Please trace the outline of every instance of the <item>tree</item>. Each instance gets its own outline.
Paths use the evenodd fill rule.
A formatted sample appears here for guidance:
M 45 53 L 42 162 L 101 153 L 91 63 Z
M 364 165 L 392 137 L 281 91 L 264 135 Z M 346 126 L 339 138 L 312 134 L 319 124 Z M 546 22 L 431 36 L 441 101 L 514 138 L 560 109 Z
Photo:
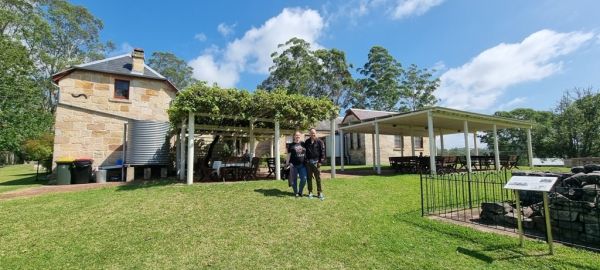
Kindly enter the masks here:
M 54 93 L 55 89 L 50 80 L 51 75 L 67 68 L 72 65 L 105 57 L 105 53 L 113 49 L 114 45 L 110 42 L 104 43 L 100 41 L 99 34 L 103 26 L 102 22 L 82 6 L 73 5 L 64 0 L 41 0 L 37 1 L 19 0 L 8 0 L 0 5 L 0 15 L 10 14 L 6 19 L 0 19 L 1 34 L 6 37 L 19 42 L 23 44 L 35 65 L 36 69 L 33 73 L 41 91 L 40 95 L 45 98 L 44 108 L 53 113 L 55 106 Z
M 552 137 L 555 144 L 558 148 L 557 152 L 558 156 L 567 158 L 578 157 L 587 157 L 600 155 L 600 93 L 589 88 L 585 89 L 575 88 L 569 91 L 566 91 L 555 109 L 556 116 L 553 122 L 553 127 L 555 131 Z
M 272 91 L 279 88 L 285 89 L 290 93 L 305 95 L 319 98 L 326 97 L 333 101 L 334 104 L 342 107 L 347 105 L 350 93 L 354 88 L 354 81 L 349 71 L 352 66 L 346 62 L 345 52 L 335 49 L 325 50 L 327 49 L 311 50 L 309 43 L 299 38 L 292 38 L 284 44 L 281 44 L 277 47 L 284 50 L 280 52 L 275 52 L 271 55 L 273 59 L 273 65 L 270 69 L 270 75 L 257 88 Z
M 377 110 L 394 111 L 401 95 L 400 79 L 403 73 L 402 65 L 384 48 L 380 46 L 375 46 L 370 49 L 367 62 L 363 67 L 358 69 L 359 73 L 365 77 L 357 81 L 359 90 L 354 93 L 352 102 L 355 108 L 365 108 Z
M 40 94 L 39 88 L 31 77 L 31 73 L 35 71 L 34 65 L 29 56 L 26 48 L 19 43 L 0 36 L 0 62 L 3 66 L 0 69 L 0 150 L 15 152 L 19 150 L 23 142 L 28 139 L 37 137 L 49 130 L 52 124 L 52 117 L 44 108 L 44 99 Z
M 523 108 L 519 108 L 508 112 L 504 111 L 495 112 L 494 116 L 524 120 L 528 120 L 534 122 L 532 130 L 532 144 L 534 155 L 538 157 L 555 157 L 557 153 L 556 146 L 551 136 L 555 132 L 552 126 L 553 121 L 555 117 L 553 113 L 549 111 L 538 111 L 531 109 Z M 520 156 L 520 160 L 527 160 L 527 137 L 525 129 L 500 129 L 497 131 L 499 148 L 501 154 L 515 154 Z M 479 136 L 480 140 L 488 145 L 489 149 L 493 149 L 494 138 L 492 133 L 486 133 Z
M 431 73 L 426 69 L 419 69 L 415 64 L 411 64 L 404 74 L 401 84 L 401 98 L 399 104 L 399 110 L 404 112 L 413 111 L 433 106 L 437 103 L 437 99 L 432 93 L 439 87 L 440 79 L 438 78 L 433 79 Z
M 183 89 L 196 81 L 192 76 L 193 72 L 193 68 L 188 65 L 185 61 L 179 58 L 172 53 L 168 52 L 154 52 L 148 62 L 149 66 L 153 69 L 164 76 L 170 81 L 179 89 Z

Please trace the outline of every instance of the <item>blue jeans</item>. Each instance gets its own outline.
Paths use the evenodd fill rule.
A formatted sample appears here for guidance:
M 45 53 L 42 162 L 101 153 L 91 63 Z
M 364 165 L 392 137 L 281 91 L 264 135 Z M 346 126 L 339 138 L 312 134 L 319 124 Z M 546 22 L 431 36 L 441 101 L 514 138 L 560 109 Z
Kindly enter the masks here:
M 307 172 L 306 168 L 304 164 L 299 164 L 301 165 L 294 165 L 294 167 L 299 175 L 300 181 L 299 189 L 298 190 L 297 183 L 297 178 L 295 177 L 292 178 L 292 188 L 295 194 L 302 194 L 304 187 L 306 183 L 307 176 Z

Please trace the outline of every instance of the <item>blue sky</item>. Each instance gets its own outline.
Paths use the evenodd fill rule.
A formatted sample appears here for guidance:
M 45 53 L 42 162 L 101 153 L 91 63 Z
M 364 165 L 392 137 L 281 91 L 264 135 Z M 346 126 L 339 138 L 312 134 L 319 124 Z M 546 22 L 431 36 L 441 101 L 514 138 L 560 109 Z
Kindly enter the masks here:
M 369 49 L 374 45 L 384 46 L 405 66 L 414 63 L 421 67 L 436 68 L 443 83 L 436 94 L 441 100 L 440 105 L 485 113 L 522 107 L 547 110 L 553 108 L 565 89 L 576 87 L 600 87 L 600 20 L 596 19 L 600 1 L 543 1 L 392 0 L 302 1 L 120 1 L 113 0 L 95 1 L 77 0 L 72 2 L 86 7 L 105 24 L 101 39 L 114 41 L 119 46 L 115 54 L 129 52 L 132 47 L 143 47 L 148 55 L 155 51 L 170 51 L 189 62 L 194 68 L 194 75 L 200 79 L 251 90 L 265 78 L 270 62 L 269 56 L 279 44 L 294 36 L 301 37 L 318 47 L 337 48 L 346 52 L 348 60 L 356 67 L 364 64 Z

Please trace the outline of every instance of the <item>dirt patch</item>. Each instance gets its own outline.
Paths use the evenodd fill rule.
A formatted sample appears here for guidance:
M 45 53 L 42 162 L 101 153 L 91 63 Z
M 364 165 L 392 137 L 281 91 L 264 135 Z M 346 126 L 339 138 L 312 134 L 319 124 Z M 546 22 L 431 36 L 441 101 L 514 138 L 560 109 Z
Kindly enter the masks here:
M 29 197 L 37 196 L 45 194 L 54 193 L 62 193 L 80 191 L 100 188 L 118 186 L 125 185 L 128 183 L 120 182 L 110 182 L 106 183 L 93 183 L 87 184 L 65 185 L 49 185 L 18 190 L 14 191 L 10 191 L 5 193 L 0 194 L 0 200 L 5 200 L 14 198 Z

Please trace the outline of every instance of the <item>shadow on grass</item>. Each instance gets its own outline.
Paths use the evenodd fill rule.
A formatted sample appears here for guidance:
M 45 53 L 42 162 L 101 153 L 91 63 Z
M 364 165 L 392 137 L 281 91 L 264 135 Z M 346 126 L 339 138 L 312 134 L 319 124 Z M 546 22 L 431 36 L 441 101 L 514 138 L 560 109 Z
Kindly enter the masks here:
M 121 186 L 118 186 L 116 190 L 119 191 L 129 191 L 146 188 L 151 188 L 171 185 L 180 183 L 181 182 L 175 180 L 169 179 L 165 179 L 163 180 L 139 181 L 134 181 Z
M 25 176 L 18 179 L 11 180 L 3 182 L 0 182 L 0 186 L 16 186 L 25 185 L 40 184 L 44 184 L 48 181 L 45 180 L 45 176 L 40 175 L 38 180 L 36 180 L 36 176 L 35 172 L 30 174 L 24 174 L 10 175 L 13 176 Z
M 281 197 L 294 196 L 294 193 L 289 191 L 284 191 L 277 189 L 255 189 L 254 191 L 262 194 L 265 196 L 277 197 Z
M 549 256 L 549 254 L 527 254 L 524 250 L 519 247 L 518 243 L 510 244 L 498 244 L 492 239 L 486 239 L 464 230 L 456 230 L 456 227 L 426 219 L 425 217 L 421 217 L 420 211 L 408 211 L 410 212 L 399 213 L 395 215 L 395 218 L 401 222 L 417 227 L 424 230 L 436 233 L 462 241 L 466 241 L 476 245 L 483 246 L 483 248 L 479 250 L 468 249 L 463 247 L 457 247 L 456 251 L 461 254 L 480 260 L 487 263 L 491 263 L 495 261 L 509 260 L 528 257 L 534 257 Z M 484 252 L 504 252 L 513 254 L 513 255 L 501 257 L 491 257 Z M 582 268 L 586 266 L 578 266 Z

